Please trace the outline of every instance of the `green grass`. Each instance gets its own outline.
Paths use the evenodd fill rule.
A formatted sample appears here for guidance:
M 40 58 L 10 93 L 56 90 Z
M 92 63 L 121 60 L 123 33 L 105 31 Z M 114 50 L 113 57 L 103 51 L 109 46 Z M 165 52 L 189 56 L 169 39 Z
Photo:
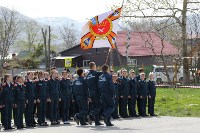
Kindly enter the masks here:
M 189 117 L 200 117 L 200 89 L 182 89 L 178 88 L 174 89 L 168 88 L 165 89 L 161 88 L 157 88 L 157 94 L 155 108 L 155 113 L 161 116 L 170 116 Z

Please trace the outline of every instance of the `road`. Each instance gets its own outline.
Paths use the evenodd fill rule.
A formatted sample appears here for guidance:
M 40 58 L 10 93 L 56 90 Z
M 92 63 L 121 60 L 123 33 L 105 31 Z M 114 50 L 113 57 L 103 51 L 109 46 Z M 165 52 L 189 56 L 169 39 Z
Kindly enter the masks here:
M 95 127 L 94 125 L 84 126 L 78 126 L 74 123 L 76 122 L 71 122 L 71 125 L 64 125 L 62 124 L 58 126 L 41 127 L 31 128 L 31 129 L 13 130 L 8 132 L 21 133 L 27 133 L 25 132 L 32 133 L 60 133 L 89 133 L 98 132 L 119 133 L 200 133 L 200 118 L 179 117 L 171 117 L 163 116 L 161 117 L 157 117 L 137 118 L 131 118 L 125 119 L 113 120 L 114 127 L 109 127 L 103 126 Z

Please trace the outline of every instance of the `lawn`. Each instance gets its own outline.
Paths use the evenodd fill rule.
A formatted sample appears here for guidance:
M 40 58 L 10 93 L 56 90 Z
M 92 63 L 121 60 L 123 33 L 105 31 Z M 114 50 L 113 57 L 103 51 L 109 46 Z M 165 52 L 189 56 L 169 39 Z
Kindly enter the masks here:
M 174 89 L 170 88 L 157 88 L 157 95 L 156 99 L 155 110 L 156 114 L 160 115 L 161 116 L 171 116 L 188 117 L 200 117 L 200 89 L 182 89 L 178 88 Z

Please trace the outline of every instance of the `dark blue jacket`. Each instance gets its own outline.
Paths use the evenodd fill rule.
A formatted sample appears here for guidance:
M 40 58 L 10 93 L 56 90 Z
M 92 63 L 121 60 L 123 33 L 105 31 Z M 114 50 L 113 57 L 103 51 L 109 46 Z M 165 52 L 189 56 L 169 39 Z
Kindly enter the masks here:
M 53 80 L 52 77 L 47 83 L 47 97 L 49 98 L 53 97 L 57 97 L 61 98 L 61 94 L 60 96 L 61 93 L 60 88 L 60 81 L 57 79 Z
M 121 96 L 128 96 L 129 94 L 129 86 L 128 79 L 124 77 L 122 77 L 120 78 L 121 84 Z
M 81 77 L 78 77 L 75 81 L 74 79 L 72 91 L 74 99 L 75 98 L 76 99 L 89 98 L 89 94 L 87 84 L 84 78 L 80 76 Z
M 97 92 L 98 93 L 99 92 L 98 88 L 98 84 L 99 76 L 102 75 L 102 72 L 98 72 L 93 70 L 90 70 L 86 77 L 87 84 L 89 89 L 89 92 Z
M 102 94 L 108 94 L 106 95 L 114 96 L 115 95 L 115 91 L 114 84 L 112 80 L 112 75 L 110 75 L 110 74 L 106 72 L 102 74 L 99 78 L 99 82 L 98 82 L 101 95 Z
M 47 98 L 47 81 L 45 80 L 39 80 L 35 82 L 36 86 L 36 98 L 38 99 L 43 98 Z
M 66 79 L 62 78 L 62 80 L 60 82 L 61 98 L 66 97 L 71 97 L 71 90 L 72 92 L 71 87 L 71 83 L 70 79 Z
M 30 82 L 28 79 L 24 84 L 26 85 L 26 93 L 27 99 L 34 99 L 35 101 L 36 97 L 35 92 L 36 94 L 35 82 L 34 81 Z
M 115 84 L 114 82 L 115 93 L 115 95 L 118 99 L 120 95 L 121 86 L 117 81 Z
M 150 79 L 147 83 L 148 85 L 147 90 L 148 88 L 148 95 L 152 96 L 150 97 L 155 97 L 156 95 L 156 90 L 155 81 L 150 81 Z
M 20 85 L 17 83 L 14 85 L 14 102 L 16 105 L 17 101 L 26 101 L 27 100 L 26 97 L 27 99 L 26 92 L 26 86 L 24 84 Z
M 129 95 L 132 97 L 137 97 L 138 93 L 137 95 L 137 83 L 136 79 L 132 79 L 130 77 L 128 81 L 129 85 Z
M 2 105 L 6 105 L 4 104 L 9 101 L 13 101 L 13 92 L 14 86 L 11 82 L 10 84 L 10 88 L 8 84 L 9 83 L 4 83 L 2 86 L 2 91 L 1 95 L 2 101 Z
M 148 94 L 147 85 L 147 84 L 145 80 L 141 81 L 143 80 L 139 80 L 138 83 L 138 97 L 143 96 L 141 97 L 146 98 Z

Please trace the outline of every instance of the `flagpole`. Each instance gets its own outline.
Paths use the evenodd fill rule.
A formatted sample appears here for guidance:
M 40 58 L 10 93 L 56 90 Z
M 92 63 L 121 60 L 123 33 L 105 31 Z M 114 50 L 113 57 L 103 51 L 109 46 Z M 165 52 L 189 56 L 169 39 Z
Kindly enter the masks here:
M 122 8 L 124 4 L 124 0 L 122 2 L 122 6 L 121 6 Z

